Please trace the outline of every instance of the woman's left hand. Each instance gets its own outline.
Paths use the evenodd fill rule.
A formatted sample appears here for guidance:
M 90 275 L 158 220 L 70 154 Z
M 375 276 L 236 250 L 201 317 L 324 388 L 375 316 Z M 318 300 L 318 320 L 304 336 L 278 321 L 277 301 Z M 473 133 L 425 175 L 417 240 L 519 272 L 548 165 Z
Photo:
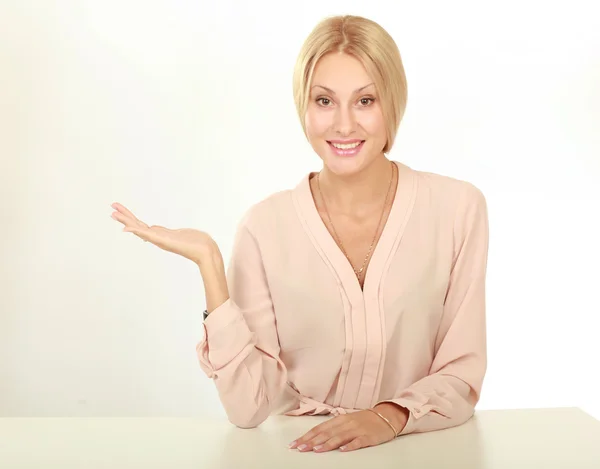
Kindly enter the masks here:
M 289 447 L 304 452 L 308 451 L 323 452 L 339 449 L 343 451 L 351 451 L 365 447 L 374 446 L 393 440 L 396 436 L 390 426 L 379 416 L 368 410 L 362 410 L 354 413 L 340 415 L 318 425 L 297 440 L 291 443 Z M 403 429 L 408 416 L 397 407 L 393 410 L 400 416 L 393 420 L 378 408 L 374 409 L 386 416 L 393 424 L 399 421 L 403 422 L 401 427 L 395 427 L 399 432 Z

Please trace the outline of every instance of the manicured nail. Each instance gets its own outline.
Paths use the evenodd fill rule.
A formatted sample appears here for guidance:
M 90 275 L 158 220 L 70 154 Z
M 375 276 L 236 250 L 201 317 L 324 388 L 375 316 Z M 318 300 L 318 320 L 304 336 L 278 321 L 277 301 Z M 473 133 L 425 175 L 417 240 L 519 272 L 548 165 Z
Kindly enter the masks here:
M 303 445 L 300 445 L 297 449 L 301 451 L 307 448 L 307 445 L 305 444 L 301 444 Z
M 318 445 L 313 448 L 314 451 L 318 451 L 324 447 L 322 445 Z
M 288 447 L 290 448 L 294 448 L 297 443 L 297 441 L 296 440 L 292 441 L 291 443 L 289 443 Z

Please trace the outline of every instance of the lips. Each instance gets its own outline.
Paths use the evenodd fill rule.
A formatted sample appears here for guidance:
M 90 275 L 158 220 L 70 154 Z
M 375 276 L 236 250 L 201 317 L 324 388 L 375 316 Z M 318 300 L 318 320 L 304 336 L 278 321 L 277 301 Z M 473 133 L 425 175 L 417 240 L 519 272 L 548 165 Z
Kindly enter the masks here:
M 364 145 L 365 141 L 363 140 L 356 139 L 354 140 L 349 140 L 343 141 L 337 140 L 327 141 L 328 145 L 335 155 L 340 156 L 346 157 L 350 156 L 354 156 L 358 154 Z M 356 143 L 360 141 L 359 145 L 352 148 L 346 148 L 344 149 L 335 147 L 332 143 L 341 144 L 349 144 Z
M 332 140 L 328 141 L 328 143 L 343 144 L 351 144 L 359 142 L 363 142 L 365 140 L 357 139 L 354 139 L 350 140 Z

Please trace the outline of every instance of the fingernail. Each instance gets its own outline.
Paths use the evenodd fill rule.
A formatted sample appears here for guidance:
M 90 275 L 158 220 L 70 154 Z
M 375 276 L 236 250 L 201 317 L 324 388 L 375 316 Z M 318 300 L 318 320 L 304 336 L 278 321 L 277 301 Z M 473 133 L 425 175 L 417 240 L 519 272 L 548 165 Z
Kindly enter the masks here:
M 305 444 L 301 444 L 303 445 L 300 445 L 297 449 L 302 451 L 303 450 L 307 448 L 307 445 Z
M 314 447 L 313 450 L 316 451 L 320 450 L 320 449 L 324 447 L 322 445 L 318 445 Z
M 291 448 L 293 448 L 297 443 L 297 441 L 296 440 L 292 441 L 291 443 L 289 443 L 288 447 Z
M 346 446 L 341 446 L 340 449 L 341 451 L 345 451 L 346 450 Z

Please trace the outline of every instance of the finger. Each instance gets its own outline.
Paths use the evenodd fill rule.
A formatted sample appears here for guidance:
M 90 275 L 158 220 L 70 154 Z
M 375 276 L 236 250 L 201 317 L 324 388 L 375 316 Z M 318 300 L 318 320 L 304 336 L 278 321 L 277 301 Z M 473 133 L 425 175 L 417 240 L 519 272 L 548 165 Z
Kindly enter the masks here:
M 321 443 L 317 444 L 313 446 L 313 451 L 318 452 L 324 452 L 333 450 L 338 448 L 341 446 L 351 442 L 359 436 L 359 434 L 356 429 L 347 429 L 342 431 L 341 431 L 334 434 L 329 438 Z
M 319 446 L 341 434 L 346 434 L 349 432 L 353 432 L 352 434 L 356 437 L 356 430 L 355 426 L 348 423 L 343 425 L 339 425 L 333 428 L 328 429 L 322 431 L 313 438 L 306 442 L 308 449 L 312 449 L 316 446 Z
M 149 228 L 141 222 L 131 219 L 131 217 L 125 215 L 119 212 L 114 212 L 113 212 L 110 217 L 120 222 L 127 228 L 134 228 L 143 230 Z
M 121 204 L 119 203 L 114 203 L 110 206 L 113 208 L 124 215 L 128 217 L 133 221 L 137 223 L 146 228 L 148 228 L 148 225 L 144 223 L 140 220 L 129 210 Z
M 139 226 L 135 220 L 131 219 L 132 218 L 119 212 L 113 212 L 110 217 L 120 222 L 127 227 L 139 227 Z
M 158 225 L 153 225 L 147 228 L 163 233 L 169 231 L 175 231 L 168 228 Z
M 123 232 L 129 232 L 135 235 L 146 242 L 148 241 L 141 233 L 139 229 L 127 227 L 125 227 L 124 229 L 123 227 Z
M 142 222 L 141 222 L 136 219 L 131 218 L 131 217 L 120 212 L 114 212 L 113 212 L 110 217 L 120 222 L 127 227 L 132 228 L 144 229 L 148 229 L 148 226 Z
M 337 428 L 322 431 L 312 438 L 305 442 L 301 442 L 298 446 L 298 451 L 312 451 L 315 446 L 319 446 L 335 437 L 335 436 L 339 434 L 339 429 L 342 427 L 335 427 Z
M 142 229 L 135 227 L 125 227 L 122 231 L 133 233 L 141 239 L 147 242 L 151 242 L 156 245 L 160 247 L 162 242 L 159 234 L 148 229 Z
M 159 247 L 168 251 L 174 252 L 171 247 L 168 246 L 168 240 L 166 234 L 170 230 L 167 228 L 159 226 L 153 226 L 147 229 L 136 227 L 126 227 L 122 230 L 126 232 L 131 232 L 145 241 L 150 242 Z
M 322 432 L 336 427 L 344 423 L 344 419 L 342 419 L 342 416 L 337 416 L 324 422 L 316 426 L 296 440 L 290 443 L 289 447 L 293 449 L 305 444 L 312 439 Z
M 366 437 L 361 435 L 355 438 L 347 444 L 340 446 L 339 450 L 346 452 L 351 451 L 370 446 L 372 446 Z
M 111 207 L 120 212 L 132 218 L 133 219 L 137 220 L 137 219 L 133 213 L 121 204 L 119 203 L 112 203 Z
M 323 426 L 320 431 L 312 436 L 312 430 L 306 436 L 299 440 L 297 447 L 301 451 L 311 451 L 315 445 L 319 445 L 327 441 L 340 433 L 350 430 L 352 427 L 351 422 L 345 419 L 337 418 L 337 424 L 331 427 Z M 315 427 L 316 431 L 319 427 Z

